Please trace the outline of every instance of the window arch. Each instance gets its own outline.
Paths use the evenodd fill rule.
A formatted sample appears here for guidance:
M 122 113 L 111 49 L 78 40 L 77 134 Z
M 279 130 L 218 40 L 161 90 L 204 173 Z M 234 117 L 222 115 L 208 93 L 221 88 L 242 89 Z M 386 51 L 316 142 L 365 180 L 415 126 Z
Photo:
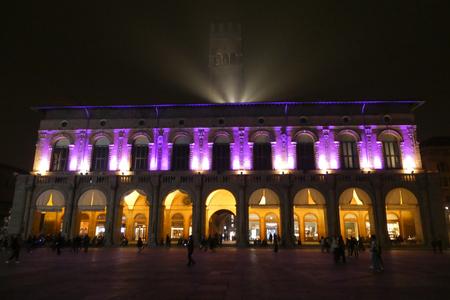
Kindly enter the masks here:
M 214 139 L 213 149 L 213 153 L 212 170 L 219 171 L 225 171 L 230 170 L 230 138 L 226 135 L 219 135 Z
M 267 134 L 258 134 L 254 137 L 253 152 L 253 170 L 272 170 L 272 149 L 270 140 L 270 136 Z
M 172 153 L 171 170 L 178 171 L 189 170 L 190 147 L 190 143 L 191 141 L 189 135 L 182 134 L 175 138 L 172 148 Z
M 359 160 L 357 147 L 358 135 L 352 131 L 344 131 L 338 135 L 338 138 L 340 145 L 341 169 L 359 169 Z
M 300 170 L 312 170 L 316 169 L 315 161 L 314 140 L 312 135 L 308 133 L 301 133 L 296 136 L 296 141 L 297 169 Z
M 133 141 L 132 152 L 132 164 L 131 168 L 133 171 L 148 170 L 148 163 L 149 147 L 149 143 L 150 143 L 147 137 L 145 136 L 139 136 Z
M 91 167 L 91 171 L 105 171 L 108 169 L 109 155 L 109 148 L 110 142 L 108 138 L 103 136 L 97 139 L 94 144 L 92 154 Z
M 391 131 L 386 131 L 380 134 L 379 139 L 382 143 L 383 149 L 383 155 L 385 167 L 387 169 L 399 169 L 402 167 L 401 164 L 399 141 L 401 140 L 401 136 L 397 132 Z
M 69 152 L 69 147 L 70 141 L 66 138 L 62 138 L 58 140 L 57 140 L 53 147 L 52 154 L 51 164 L 50 167 L 50 171 L 67 171 Z

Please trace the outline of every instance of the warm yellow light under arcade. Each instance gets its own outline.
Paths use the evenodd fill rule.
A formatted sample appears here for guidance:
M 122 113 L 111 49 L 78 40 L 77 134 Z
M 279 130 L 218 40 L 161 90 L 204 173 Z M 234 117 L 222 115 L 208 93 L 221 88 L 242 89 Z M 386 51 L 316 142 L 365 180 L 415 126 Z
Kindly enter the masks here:
M 206 200 L 206 210 L 205 229 L 205 233 L 209 233 L 209 222 L 212 215 L 216 212 L 220 210 L 227 210 L 236 215 L 236 200 L 234 196 L 230 191 L 223 189 L 219 189 L 210 193 Z

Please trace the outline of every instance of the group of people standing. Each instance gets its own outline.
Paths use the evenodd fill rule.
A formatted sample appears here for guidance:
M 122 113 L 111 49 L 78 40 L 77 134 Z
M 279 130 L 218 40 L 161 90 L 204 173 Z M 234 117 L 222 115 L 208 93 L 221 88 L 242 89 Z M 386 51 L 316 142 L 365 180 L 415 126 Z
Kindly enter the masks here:
M 331 237 L 321 237 L 320 242 L 321 252 L 329 253 L 331 251 L 335 263 L 342 261 L 342 263 L 346 263 L 346 248 L 347 250 L 347 256 L 351 256 L 358 257 L 360 251 L 365 251 L 364 241 L 362 238 L 356 239 L 355 237 L 347 238 L 345 243 L 341 235 L 335 237 L 329 238 Z M 381 256 L 381 247 L 379 243 L 376 238 L 376 235 L 371 235 L 370 240 L 371 264 L 369 268 L 376 272 L 380 272 L 384 270 L 383 262 Z

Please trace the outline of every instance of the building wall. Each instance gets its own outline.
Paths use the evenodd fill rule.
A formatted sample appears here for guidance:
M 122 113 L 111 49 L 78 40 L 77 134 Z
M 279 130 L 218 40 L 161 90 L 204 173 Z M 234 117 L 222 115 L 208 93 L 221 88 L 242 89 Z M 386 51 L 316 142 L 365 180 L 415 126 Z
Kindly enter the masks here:
M 145 194 L 148 204 L 148 243 L 154 246 L 169 233 L 168 227 L 172 213 L 164 210 L 164 200 L 168 194 L 178 189 L 188 194 L 192 202 L 192 209 L 181 209 L 187 225 L 192 213 L 192 233 L 197 240 L 208 232 L 209 213 L 205 203 L 210 193 L 217 189 L 226 189 L 235 197 L 235 207 L 225 207 L 237 217 L 237 242 L 240 247 L 248 245 L 249 200 L 252 193 L 260 189 L 271 189 L 278 197 L 279 230 L 284 246 L 295 245 L 294 235 L 294 196 L 303 188 L 314 188 L 321 192 L 325 199 L 319 228 L 320 234 L 334 235 L 344 234 L 340 197 L 346 190 L 359 188 L 369 196 L 364 208 L 370 216 L 370 234 L 376 234 L 385 245 L 390 244 L 387 227 L 385 198 L 388 192 L 401 186 L 414 194 L 419 227 L 416 231 L 421 238 L 415 242 L 427 244 L 441 234 L 445 221 L 440 204 L 440 191 L 436 174 L 423 172 L 411 105 L 416 103 L 386 103 L 368 102 L 334 103 L 286 104 L 280 103 L 249 105 L 153 107 L 56 108 L 45 109 L 36 147 L 35 162 L 32 175 L 18 177 L 10 232 L 27 235 L 32 232 L 37 199 L 42 192 L 51 189 L 61 190 L 65 204 L 62 231 L 68 238 L 78 234 L 79 221 L 78 202 L 81 195 L 91 189 L 98 189 L 106 199 L 105 237 L 107 244 L 117 244 L 120 234 L 123 194 L 136 189 Z M 300 134 L 308 134 L 314 141 L 316 170 L 305 172 L 296 170 L 296 141 Z M 211 171 L 213 142 L 217 136 L 229 136 L 231 170 L 219 173 Z M 259 136 L 266 136 L 272 146 L 272 170 L 254 171 L 252 164 L 252 149 Z M 170 171 L 171 150 L 174 142 L 181 135 L 190 142 L 190 171 Z M 360 167 L 354 170 L 342 170 L 339 143 L 343 134 L 350 134 L 356 141 Z M 110 140 L 108 170 L 103 172 L 90 172 L 90 162 L 94 141 L 101 136 Z M 144 135 L 149 141 L 148 171 L 134 172 L 130 171 L 133 139 Z M 401 168 L 387 171 L 383 157 L 381 135 L 386 132 L 396 137 L 400 151 Z M 69 154 L 68 171 L 49 172 L 51 156 L 55 143 L 63 137 L 69 141 Z M 366 236 L 363 211 L 358 221 L 359 231 Z M 357 211 L 362 207 L 349 207 Z M 261 214 L 263 207 L 257 209 Z

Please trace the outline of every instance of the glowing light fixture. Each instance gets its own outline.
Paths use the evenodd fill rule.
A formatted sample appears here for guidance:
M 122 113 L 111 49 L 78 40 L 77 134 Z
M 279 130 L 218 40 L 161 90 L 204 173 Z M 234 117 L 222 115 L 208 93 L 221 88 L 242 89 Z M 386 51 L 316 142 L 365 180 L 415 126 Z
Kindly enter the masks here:
M 263 189 L 262 194 L 262 196 L 259 202 L 259 205 L 266 205 L 265 189 Z

